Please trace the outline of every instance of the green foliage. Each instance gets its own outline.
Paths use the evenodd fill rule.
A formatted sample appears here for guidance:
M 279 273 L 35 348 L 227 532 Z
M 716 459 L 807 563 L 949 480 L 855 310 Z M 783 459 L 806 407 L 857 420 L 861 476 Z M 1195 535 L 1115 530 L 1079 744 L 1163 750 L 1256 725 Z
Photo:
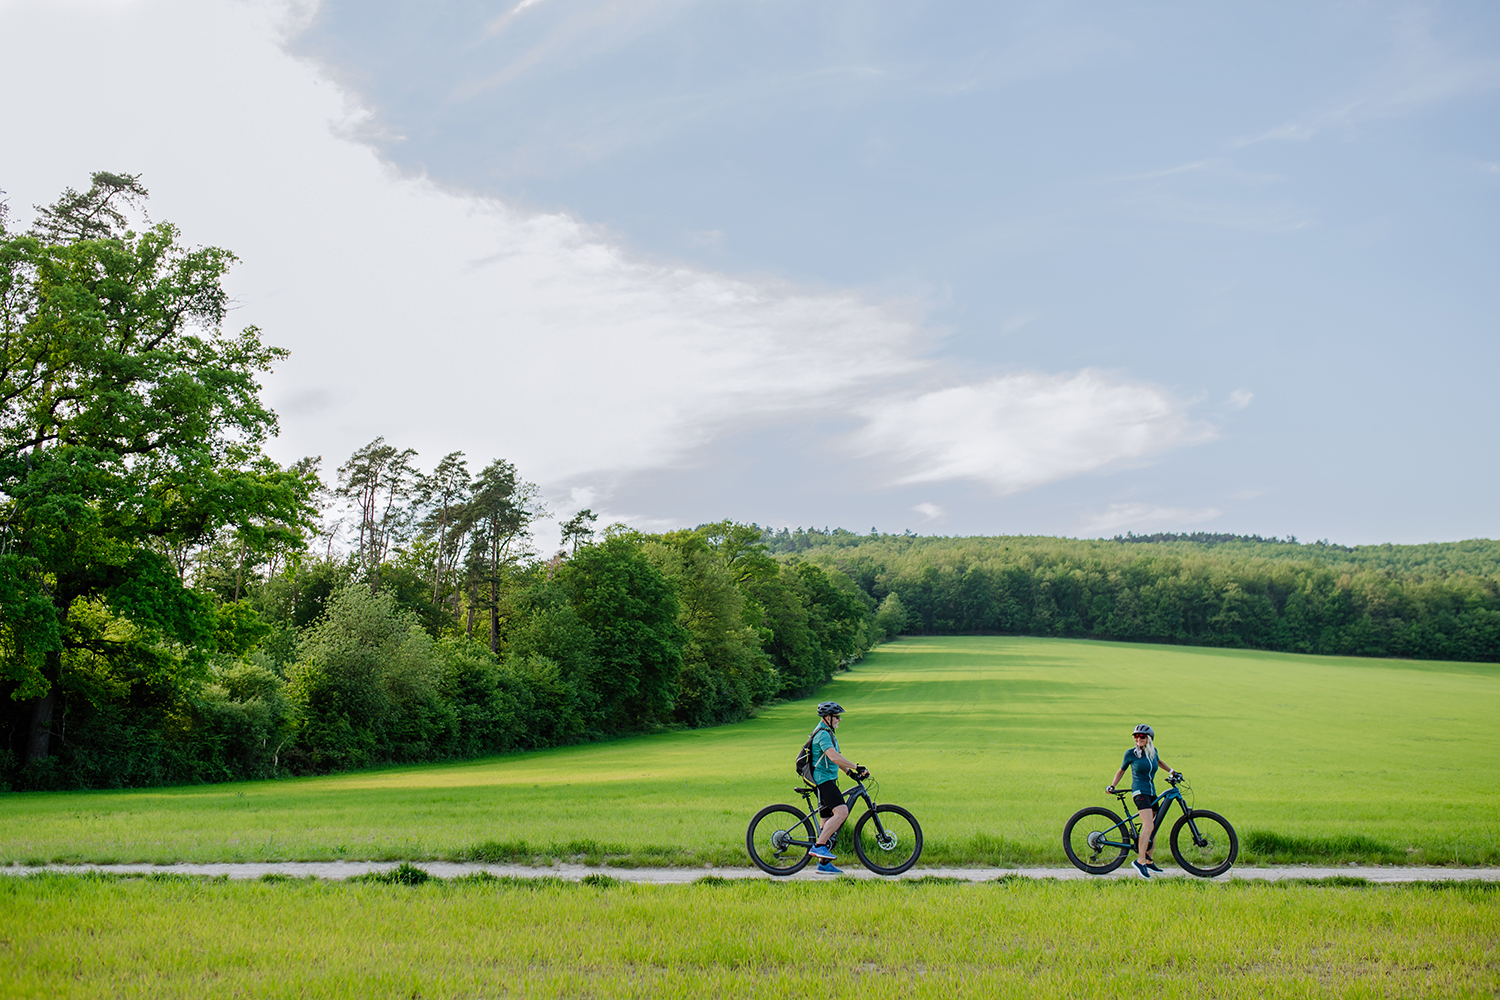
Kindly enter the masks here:
M 985 633 L 1085 637 L 1328 654 L 1489 661 L 1500 661 L 1500 543 L 1477 541 L 1442 545 L 1345 547 L 1277 541 L 1097 541 L 1026 537 L 929 538 L 800 532 L 781 542 L 815 564 L 843 571 L 875 602 L 896 596 L 906 617 L 905 630 L 925 634 Z
M 905 607 L 902 603 L 899 594 L 890 591 L 879 603 L 871 628 L 871 632 L 877 642 L 895 639 L 907 629 L 909 620 Z
M 432 880 L 432 876 L 422 868 L 403 862 L 394 868 L 383 871 L 372 872 L 356 877 L 350 881 L 360 881 L 375 884 L 417 886 Z
M 374 593 L 362 585 L 352 584 L 335 593 L 322 620 L 311 628 L 300 646 L 300 661 L 289 672 L 289 690 L 296 717 L 296 761 L 313 770 L 355 767 L 389 761 L 440 759 L 450 754 L 458 737 L 459 719 L 455 707 L 439 695 L 445 673 L 434 644 L 412 613 L 399 608 L 389 593 Z
M 142 666 L 179 658 L 167 645 L 189 646 L 185 661 L 202 659 L 216 624 L 211 602 L 185 585 L 171 556 L 226 529 L 297 544 L 309 511 L 306 477 L 276 468 L 257 449 L 276 428 L 276 417 L 258 398 L 260 375 L 285 353 L 262 345 L 253 326 L 234 336 L 220 330 L 229 302 L 220 282 L 235 257 L 217 248 L 186 249 L 170 223 L 130 232 L 118 207 L 145 197 L 136 177 L 100 173 L 85 194 L 70 191 L 41 217 L 35 234 L 0 233 L 0 529 L 3 663 L 0 688 L 13 704 L 10 731 L 22 730 L 27 765 L 41 767 L 52 753 L 54 716 L 71 693 L 68 677 L 104 674 L 132 683 L 162 673 Z M 71 616 L 80 606 L 89 610 L 79 625 Z M 88 661 L 88 671 L 72 669 L 67 661 Z M 101 617 L 114 623 L 107 630 L 93 627 Z
M 722 552 L 713 550 L 703 532 L 677 531 L 645 543 L 645 553 L 652 564 L 677 585 L 680 608 L 677 620 L 688 637 L 682 648 L 682 663 L 674 719 L 692 726 L 713 725 L 748 718 L 755 705 L 768 700 L 779 689 L 779 681 L 769 656 L 761 650 L 761 635 L 755 624 L 764 614 L 751 608 Z
M 617 732 L 644 729 L 670 721 L 680 687 L 682 648 L 688 635 L 677 622 L 679 603 L 673 586 L 642 552 L 639 536 L 620 531 L 609 533 L 600 543 L 583 546 L 556 573 L 581 623 L 589 629 L 591 661 L 586 681 L 593 694 L 590 724 L 602 730 Z

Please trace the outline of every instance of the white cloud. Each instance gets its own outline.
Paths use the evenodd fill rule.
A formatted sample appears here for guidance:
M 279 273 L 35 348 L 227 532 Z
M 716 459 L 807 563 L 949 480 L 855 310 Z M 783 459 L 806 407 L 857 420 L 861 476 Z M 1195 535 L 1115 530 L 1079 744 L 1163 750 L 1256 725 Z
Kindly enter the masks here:
M 1121 196 L 1121 203 L 1156 220 L 1262 233 L 1292 232 L 1312 224 L 1306 211 L 1287 198 L 1269 198 L 1268 189 L 1286 180 L 1281 175 L 1242 169 L 1232 161 L 1216 157 L 1114 179 L 1110 182 L 1129 187 L 1129 193 Z
M 892 483 L 907 484 L 963 479 L 985 483 L 1002 496 L 1117 464 L 1140 461 L 1170 449 L 1209 440 L 1214 430 L 1189 418 L 1185 404 L 1158 387 L 1117 379 L 1086 369 L 1074 375 L 1018 374 L 867 404 L 858 411 L 869 423 L 853 437 L 854 449 L 893 465 Z
M 7 108 L 7 135 L 24 139 L 0 146 L 0 179 L 18 216 L 98 169 L 140 171 L 153 192 L 152 217 L 177 222 L 189 241 L 230 247 L 244 260 L 229 279 L 237 305 L 233 325 L 255 324 L 293 356 L 267 383 L 267 396 L 284 416 L 277 458 L 322 454 L 329 468 L 377 435 L 418 450 L 425 460 L 462 448 L 475 468 L 504 456 L 549 491 L 559 509 L 606 505 L 614 477 L 673 464 L 722 433 L 776 420 L 854 414 L 869 420 L 855 444 L 904 483 L 973 478 L 1007 494 L 1207 439 L 1213 432 L 1187 417 L 1184 404 L 1158 388 L 1092 373 L 1015 375 L 923 393 L 899 389 L 934 369 L 922 354 L 933 340 L 910 304 L 643 259 L 584 222 L 443 189 L 425 178 L 399 176 L 356 138 L 372 119 L 315 65 L 287 54 L 282 41 L 316 9 L 297 0 L 0 0 L 0 89 L 29 96 Z M 651 515 L 600 513 L 646 527 Z
M 1019 331 L 1034 322 L 1037 317 L 1031 314 L 1021 314 L 1006 320 L 1001 326 L 999 336 L 1006 336 Z
M 1393 53 L 1387 64 L 1364 81 L 1303 114 L 1259 134 L 1235 140 L 1231 145 L 1237 147 L 1270 140 L 1304 141 L 1332 128 L 1351 132 L 1361 122 L 1401 116 L 1435 103 L 1500 87 L 1500 59 L 1466 57 L 1440 44 L 1431 34 L 1432 11 L 1413 7 L 1394 20 Z
M 1242 387 L 1231 392 L 1228 396 L 1226 401 L 1229 406 L 1236 410 L 1243 409 L 1249 406 L 1254 397 L 1254 393 Z
M 944 518 L 946 515 L 946 509 L 937 504 L 929 502 L 923 502 L 913 506 L 911 509 L 915 512 L 921 514 L 925 521 L 932 521 Z
M 1111 504 L 1107 510 L 1089 515 L 1084 518 L 1082 529 L 1085 536 L 1103 536 L 1128 528 L 1142 528 L 1146 530 L 1171 530 L 1212 520 L 1221 515 L 1222 511 L 1216 508 L 1198 508 L 1194 509 L 1159 506 L 1142 503 Z
M 0 155 L 0 176 L 15 208 L 48 200 L 95 169 L 139 170 L 153 192 L 152 215 L 179 223 L 189 240 L 231 247 L 244 261 L 230 279 L 239 307 L 232 320 L 261 326 L 268 342 L 292 348 L 292 359 L 269 381 L 268 396 L 284 412 L 283 457 L 319 452 L 336 461 L 378 433 L 430 455 L 461 447 L 479 464 L 498 454 L 516 461 L 527 475 L 547 482 L 667 464 L 731 424 L 831 406 L 855 389 L 912 370 L 919 328 L 905 307 L 872 303 L 850 292 L 820 291 L 639 259 L 586 224 L 565 215 L 529 213 L 395 174 L 368 148 L 345 137 L 362 112 L 315 67 L 280 48 L 290 6 L 218 0 L 144 0 L 130 4 L 74 2 L 0 5 L 0 86 L 32 97 L 8 111 L 7 132 L 36 140 L 7 143 Z

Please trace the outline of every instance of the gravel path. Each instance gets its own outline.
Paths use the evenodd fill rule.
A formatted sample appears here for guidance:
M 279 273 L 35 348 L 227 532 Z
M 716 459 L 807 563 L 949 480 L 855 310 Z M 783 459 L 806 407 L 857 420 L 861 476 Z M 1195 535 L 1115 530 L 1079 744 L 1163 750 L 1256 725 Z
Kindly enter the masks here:
M 0 866 L 0 875 L 26 875 L 43 872 L 79 873 L 89 871 L 119 874 L 165 873 L 204 876 L 226 876 L 234 880 L 254 880 L 270 874 L 337 880 L 395 868 L 400 862 L 333 862 L 225 863 L 159 865 L 148 864 Z M 543 868 L 524 866 L 430 861 L 414 863 L 432 876 L 447 879 L 480 872 L 520 878 L 555 877 L 576 881 L 588 875 L 603 875 L 623 881 L 659 884 L 684 884 L 709 875 L 730 879 L 773 878 L 753 868 L 641 868 L 633 869 L 564 865 Z M 1238 867 L 1218 880 L 1241 879 L 1253 880 L 1312 879 L 1351 876 L 1374 882 L 1415 882 L 1445 880 L 1500 881 L 1500 868 L 1391 867 L 1350 865 L 1341 867 L 1288 866 L 1264 868 Z M 917 868 L 900 877 L 910 879 L 932 876 L 976 882 L 993 880 L 1008 875 L 1042 879 L 1134 878 L 1132 868 L 1125 866 L 1108 876 L 1091 876 L 1073 868 Z M 847 876 L 866 879 L 880 878 L 852 861 L 843 867 Z M 825 880 L 809 867 L 789 878 Z M 1164 877 L 1191 877 L 1170 868 Z

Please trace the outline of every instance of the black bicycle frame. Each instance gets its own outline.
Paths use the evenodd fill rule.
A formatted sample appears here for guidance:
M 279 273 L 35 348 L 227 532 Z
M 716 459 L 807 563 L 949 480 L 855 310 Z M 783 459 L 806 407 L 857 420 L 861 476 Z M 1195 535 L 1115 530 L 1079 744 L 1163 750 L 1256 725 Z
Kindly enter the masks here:
M 1154 799 L 1151 807 L 1154 811 L 1152 840 L 1147 845 L 1148 852 L 1154 844 L 1154 837 L 1163 826 L 1173 801 L 1177 802 L 1188 819 L 1195 841 L 1201 839 L 1196 827 L 1191 818 L 1191 811 L 1181 793 L 1174 785 Z M 1139 835 L 1136 823 L 1139 813 L 1131 814 L 1126 803 L 1129 793 L 1116 793 L 1126 814 L 1125 819 L 1113 829 L 1119 829 L 1123 826 L 1128 829 L 1129 843 L 1122 843 L 1110 840 L 1101 840 L 1097 847 L 1112 847 L 1136 850 Z
M 875 805 L 863 783 L 859 782 L 841 794 L 846 807 L 853 816 L 854 805 L 858 800 L 863 799 L 867 807 L 873 811 Z M 790 836 L 791 831 L 788 831 L 787 845 L 810 848 L 815 845 L 813 841 L 798 840 Z M 803 787 L 796 789 L 806 800 L 817 798 L 816 788 Z M 802 820 L 813 819 L 820 811 L 822 803 L 815 803 L 809 811 L 802 816 Z M 877 812 L 874 817 L 877 833 L 883 835 L 884 829 L 880 822 L 880 816 Z M 814 821 L 814 829 L 821 830 L 821 816 Z

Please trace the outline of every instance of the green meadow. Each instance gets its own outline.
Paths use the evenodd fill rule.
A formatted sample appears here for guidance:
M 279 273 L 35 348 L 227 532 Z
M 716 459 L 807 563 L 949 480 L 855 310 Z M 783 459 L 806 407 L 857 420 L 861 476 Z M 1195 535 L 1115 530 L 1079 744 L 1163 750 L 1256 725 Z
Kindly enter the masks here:
M 0 879 L 0 997 L 477 997 L 796 997 L 832 995 L 915 998 L 1020 996 L 1121 997 L 1146 989 L 1159 997 L 1492 997 L 1499 988 L 1500 890 L 1485 884 L 1391 885 L 1100 881 L 1066 883 L 1014 878 L 991 883 L 717 880 L 675 886 L 472 879 L 410 886 L 306 881 L 245 883 L 177 878 L 129 879 L 46 876 Z
M 742 841 L 748 818 L 764 804 L 793 799 L 792 757 L 812 727 L 815 702 L 833 697 L 849 710 L 839 736 L 847 755 L 873 769 L 881 799 L 911 808 L 927 833 L 923 865 L 1064 865 L 1059 833 L 1066 818 L 1081 806 L 1113 803 L 1103 795 L 1138 721 L 1154 725 L 1162 757 L 1188 775 L 1195 805 L 1225 814 L 1241 834 L 1240 864 L 1343 861 L 1468 865 L 1500 863 L 1500 667 L 1485 664 L 1322 657 L 1185 647 L 1026 638 L 908 638 L 880 648 L 809 700 L 772 706 L 747 723 L 479 760 L 267 782 L 135 790 L 0 795 L 0 862 L 139 862 L 364 859 L 464 859 L 545 863 L 556 858 L 611 864 L 748 864 Z

